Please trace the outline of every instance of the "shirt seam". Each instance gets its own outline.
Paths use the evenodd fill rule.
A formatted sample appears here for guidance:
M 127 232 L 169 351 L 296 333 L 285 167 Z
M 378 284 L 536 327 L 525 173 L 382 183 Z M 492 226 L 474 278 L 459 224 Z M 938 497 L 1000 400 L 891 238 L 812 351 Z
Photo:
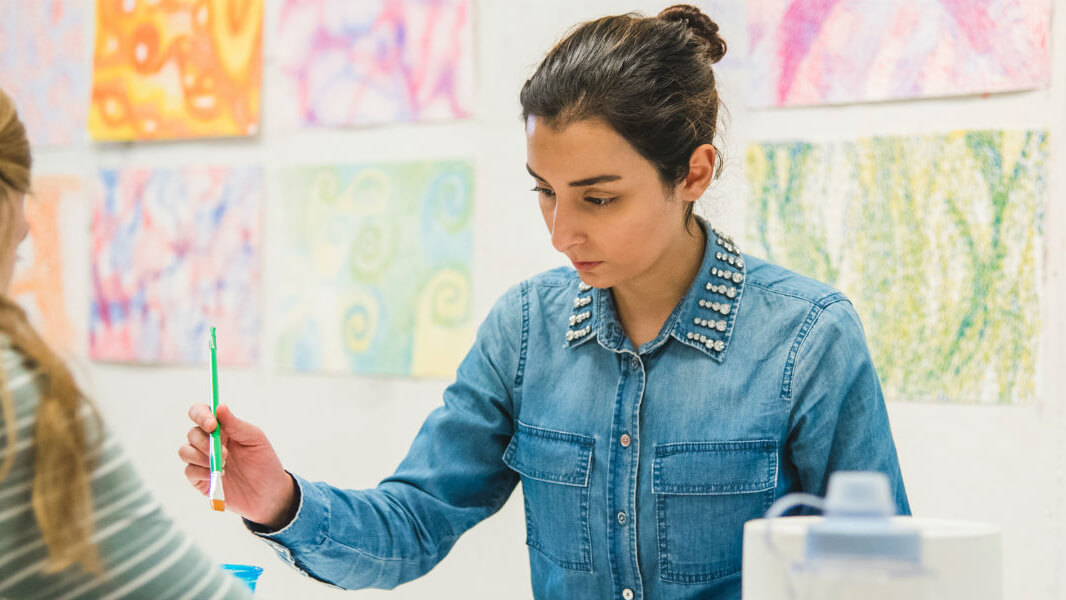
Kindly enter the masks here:
M 528 347 L 529 327 L 529 285 L 524 281 L 520 286 L 520 290 L 522 317 L 522 321 L 518 362 L 513 383 L 515 390 L 516 397 L 522 385 L 524 377 L 524 371 Z
M 777 295 L 790 297 L 810 303 L 813 307 L 825 309 L 833 303 L 848 299 L 841 291 L 833 291 L 811 299 L 810 295 L 802 295 L 801 292 L 790 290 L 782 290 L 748 279 L 744 284 L 757 287 L 763 290 Z
M 579 279 L 576 270 L 570 270 L 563 272 L 556 268 L 538 274 L 523 281 L 522 283 L 529 286 L 537 287 L 542 286 L 554 288 L 564 288 L 570 286 L 574 279 Z
M 810 333 L 818 323 L 821 316 L 831 305 L 848 300 L 842 293 L 837 292 L 821 299 L 814 303 L 804 322 L 796 336 L 787 358 L 782 378 L 781 398 L 789 405 L 791 411 L 792 400 L 793 382 L 799 355 L 804 343 L 809 337 Z
M 332 536 L 327 534 L 325 538 L 338 545 L 372 560 L 402 563 L 411 563 L 416 564 L 420 562 L 420 558 L 394 557 L 379 556 L 365 550 L 347 544 L 338 540 Z M 427 556 L 431 559 L 436 559 L 436 554 Z M 447 541 L 454 541 L 454 538 L 450 540 L 443 538 Z

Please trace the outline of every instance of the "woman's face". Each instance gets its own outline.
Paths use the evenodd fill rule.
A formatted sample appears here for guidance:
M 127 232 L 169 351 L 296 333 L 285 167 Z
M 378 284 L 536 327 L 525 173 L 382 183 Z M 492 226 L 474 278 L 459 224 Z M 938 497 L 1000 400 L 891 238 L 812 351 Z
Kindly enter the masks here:
M 668 257 L 685 232 L 685 210 L 688 202 L 665 188 L 655 168 L 609 125 L 597 119 L 576 121 L 557 131 L 541 118 L 532 115 L 527 121 L 527 168 L 534 180 L 541 210 L 554 247 L 569 258 L 585 283 L 600 288 L 615 287 L 647 274 Z
M 0 255 L 0 285 L 4 294 L 9 290 L 17 257 L 17 248 L 29 233 L 29 226 L 25 216 L 25 195 L 20 193 L 14 193 L 12 197 L 0 199 L 4 206 L 3 214 L 11 221 L 0 228 L 6 235 L 6 239 L 0 240 L 0 247 L 3 251 Z

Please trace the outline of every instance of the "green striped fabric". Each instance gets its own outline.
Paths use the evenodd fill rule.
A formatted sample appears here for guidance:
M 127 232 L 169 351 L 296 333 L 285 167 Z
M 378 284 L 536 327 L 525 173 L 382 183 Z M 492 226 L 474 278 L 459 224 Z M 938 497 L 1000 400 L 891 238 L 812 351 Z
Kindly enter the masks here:
M 238 599 L 251 597 L 251 592 L 237 579 L 224 571 L 190 541 L 161 510 L 161 506 L 146 489 L 113 436 L 106 433 L 99 451 L 93 458 L 92 483 L 95 523 L 94 540 L 98 546 L 105 573 L 102 578 L 89 575 L 76 566 L 52 575 L 43 572 L 47 551 L 31 509 L 34 415 L 38 402 L 37 373 L 26 365 L 22 355 L 0 340 L 0 361 L 14 400 L 17 437 L 13 470 L 0 484 L 0 600 L 59 600 L 119 598 L 182 599 Z M 7 455 L 6 423 L 0 414 L 0 461 Z M 80 418 L 89 414 L 86 408 Z

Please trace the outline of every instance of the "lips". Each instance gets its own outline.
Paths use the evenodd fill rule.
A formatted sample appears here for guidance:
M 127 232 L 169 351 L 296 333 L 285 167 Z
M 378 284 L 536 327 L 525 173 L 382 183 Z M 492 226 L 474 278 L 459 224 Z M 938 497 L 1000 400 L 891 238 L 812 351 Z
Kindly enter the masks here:
M 602 263 L 602 261 L 572 261 L 572 263 L 576 269 L 580 271 L 592 269 Z

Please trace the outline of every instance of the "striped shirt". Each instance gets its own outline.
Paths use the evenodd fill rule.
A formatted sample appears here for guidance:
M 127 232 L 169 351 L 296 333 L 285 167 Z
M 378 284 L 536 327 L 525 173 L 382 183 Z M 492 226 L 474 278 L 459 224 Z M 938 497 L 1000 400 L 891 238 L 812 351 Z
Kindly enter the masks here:
M 38 397 L 38 373 L 28 367 L 23 356 L 0 339 L 0 359 L 15 406 L 16 438 L 14 468 L 0 484 L 0 600 L 35 599 L 59 600 L 128 598 L 175 599 L 249 599 L 252 593 L 238 580 L 221 569 L 164 515 L 160 505 L 143 484 L 113 436 L 106 431 L 101 445 L 91 458 L 91 483 L 95 524 L 93 540 L 97 545 L 105 576 L 96 577 L 75 566 L 56 573 L 45 573 L 47 550 L 30 504 L 34 462 L 33 434 Z M 0 462 L 8 454 L 5 418 L 0 413 Z M 92 424 L 87 407 L 79 417 Z

